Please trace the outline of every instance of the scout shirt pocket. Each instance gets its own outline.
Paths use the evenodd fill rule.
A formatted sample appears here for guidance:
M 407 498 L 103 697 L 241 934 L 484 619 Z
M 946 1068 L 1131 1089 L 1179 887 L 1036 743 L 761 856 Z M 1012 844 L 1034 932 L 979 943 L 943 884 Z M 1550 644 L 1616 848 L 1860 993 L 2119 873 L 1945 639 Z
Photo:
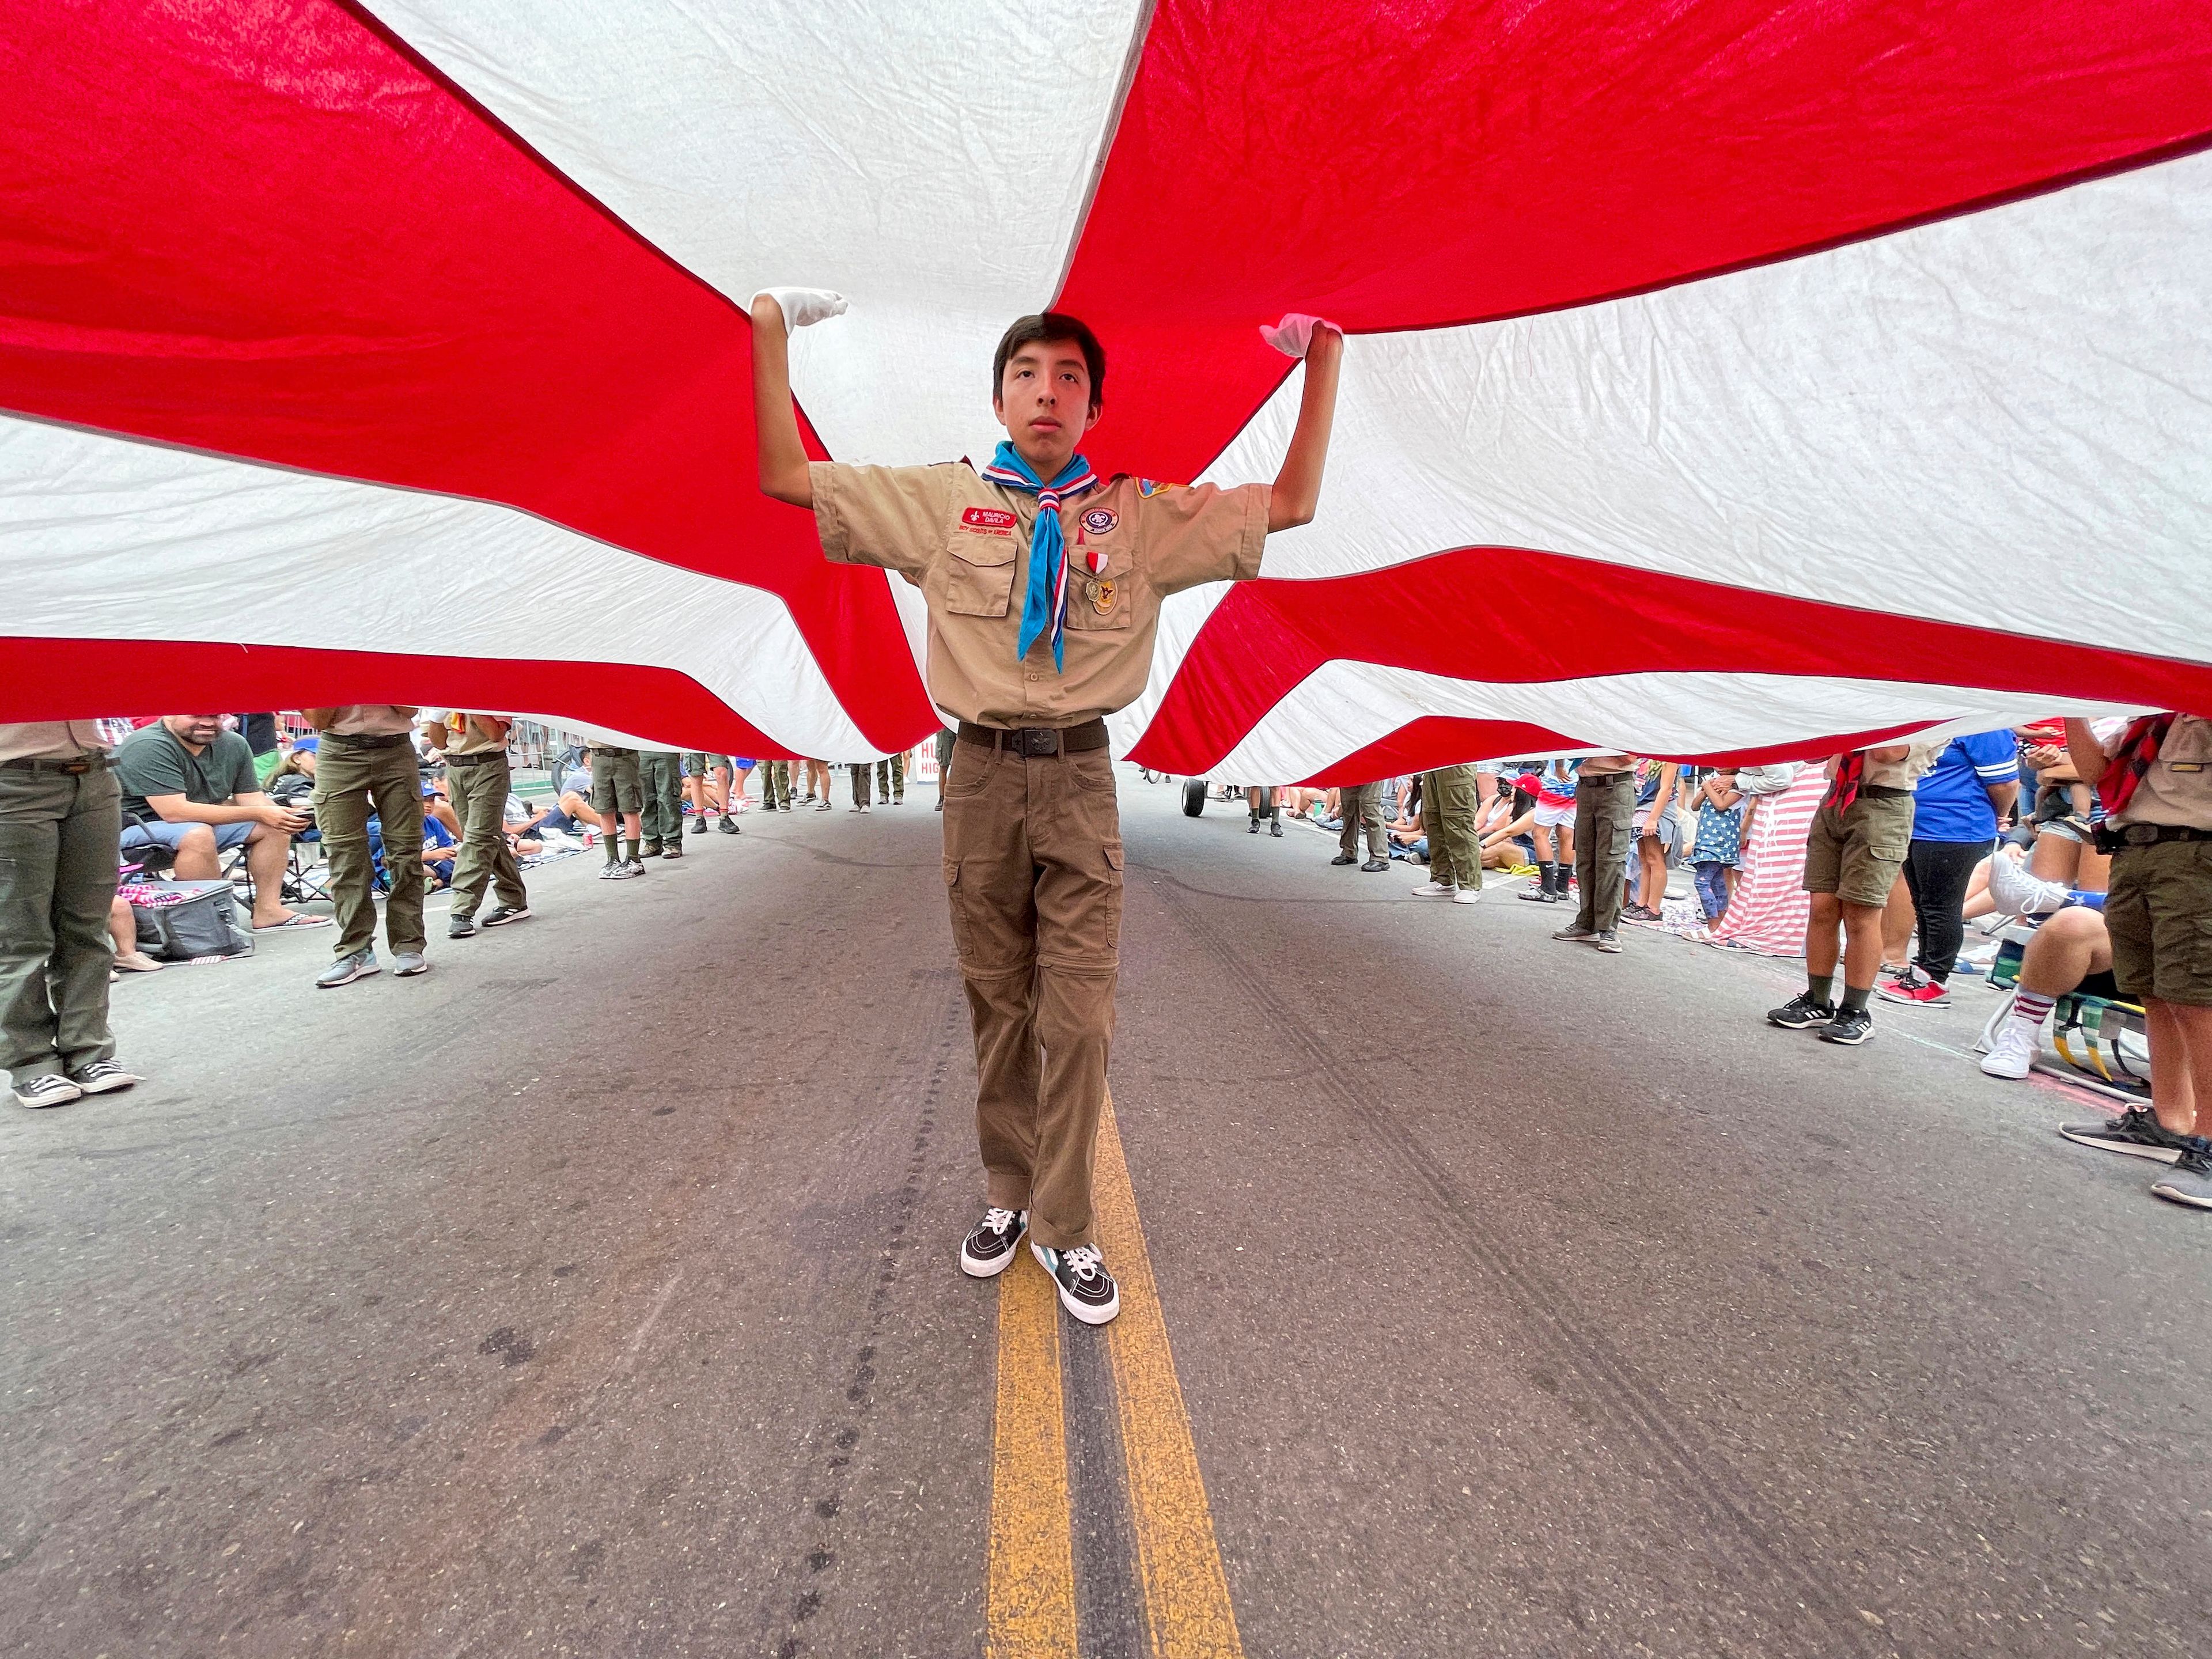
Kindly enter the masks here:
M 948 557 L 945 562 L 945 609 L 952 614 L 1001 618 L 1008 614 L 1020 532 L 1018 517 L 1011 509 L 978 505 L 958 507 L 947 532 Z
M 1065 627 L 1071 631 L 1127 629 L 1132 626 L 1134 560 L 1129 550 L 1117 548 L 1109 552 L 1103 568 L 1093 574 L 1085 554 L 1096 549 L 1091 547 L 1069 549 L 1068 589 L 1065 611 Z

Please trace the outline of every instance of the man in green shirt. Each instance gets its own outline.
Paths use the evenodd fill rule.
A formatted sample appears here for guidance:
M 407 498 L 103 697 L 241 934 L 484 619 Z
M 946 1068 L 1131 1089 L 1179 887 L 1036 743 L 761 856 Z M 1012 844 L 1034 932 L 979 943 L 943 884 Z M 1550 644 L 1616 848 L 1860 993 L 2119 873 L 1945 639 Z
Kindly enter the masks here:
M 252 925 L 257 928 L 330 926 L 329 919 L 292 911 L 281 900 L 292 834 L 312 826 L 313 817 L 280 806 L 263 789 L 249 746 L 236 732 L 225 730 L 220 714 L 171 714 L 131 734 L 116 750 L 113 770 L 121 792 L 120 848 L 125 854 L 157 845 L 174 854 L 174 874 L 182 880 L 219 880 L 222 854 L 243 845 L 253 886 Z

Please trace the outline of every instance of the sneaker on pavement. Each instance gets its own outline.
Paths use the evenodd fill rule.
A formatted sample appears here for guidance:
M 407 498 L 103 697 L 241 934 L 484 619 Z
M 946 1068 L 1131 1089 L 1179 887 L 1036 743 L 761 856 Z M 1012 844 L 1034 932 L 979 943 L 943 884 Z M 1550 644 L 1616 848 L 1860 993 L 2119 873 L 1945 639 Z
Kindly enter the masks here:
M 1018 1246 L 1027 1228 L 1027 1212 L 992 1206 L 963 1242 L 960 1256 L 961 1269 L 970 1277 L 988 1278 L 999 1275 L 1017 1259 Z
M 816 805 L 815 811 L 825 811 L 832 810 L 832 803 L 824 798 Z
M 500 927 L 530 919 L 532 913 L 526 903 L 517 907 L 497 906 L 482 917 L 480 926 L 489 928 Z
M 616 879 L 623 867 L 621 860 L 605 862 L 598 874 L 598 879 Z
M 1112 1320 L 1119 1312 L 1118 1290 L 1095 1247 L 1085 1245 L 1062 1251 L 1048 1249 L 1031 1239 L 1031 1252 L 1055 1281 L 1061 1304 L 1079 1322 L 1098 1326 Z
M 1588 929 L 1571 925 L 1556 931 L 1551 937 L 1556 941 L 1594 943 L 1601 935 L 1596 930 Z
M 1820 1041 L 1850 1046 L 1857 1046 L 1869 1041 L 1874 1034 L 1874 1021 L 1869 1011 L 1861 1008 L 1839 1009 L 1819 1034 Z
M 1620 952 L 1621 947 L 1616 930 L 1608 929 L 1599 932 L 1592 942 L 1596 950 L 1604 953 L 1617 954 Z
M 1788 1003 L 1768 1012 L 1766 1018 L 1770 1024 L 1794 1030 L 1802 1030 L 1829 1024 L 1837 1013 L 1832 1004 L 1812 1000 L 1808 994 L 1801 994 Z
M 1355 855 L 1341 853 L 1333 858 L 1330 862 L 1333 866 L 1349 866 L 1359 861 Z
M 381 971 L 372 948 L 337 958 L 318 976 L 314 982 L 318 988 L 335 988 Z
M 395 976 L 414 976 L 426 972 L 428 965 L 423 954 L 419 951 L 399 951 L 394 952 L 393 970 Z
M 682 847 L 678 843 L 672 842 L 664 848 L 660 856 L 664 860 L 678 860 L 684 855 Z
M 648 837 L 642 842 L 641 850 L 643 857 L 659 857 L 663 846 L 662 842 L 658 837 Z
M 741 829 L 734 821 L 733 817 L 726 814 L 719 821 L 717 827 L 720 833 L 734 836 L 742 833 Z
M 57 1073 L 34 1077 L 14 1085 L 13 1093 L 18 1104 L 27 1109 L 57 1106 L 77 1100 L 84 1093 L 80 1085 Z
M 695 817 L 690 825 L 689 833 L 694 836 L 702 835 L 708 833 L 708 826 L 705 817 Z
M 1875 993 L 1888 1000 L 1936 1007 L 1951 1006 L 1952 999 L 1946 987 L 1919 974 L 1917 969 L 1909 966 L 1900 973 L 1885 975 L 1877 979 Z
M 2003 1020 L 1989 1051 L 1979 1061 L 1980 1069 L 1989 1076 L 2017 1080 L 2028 1077 L 2039 1050 L 2039 1027 L 2032 1027 L 2021 1020 L 2008 1016 Z
M 1249 818 L 1248 824 L 1248 833 L 1258 835 L 1260 828 L 1260 821 L 1255 815 Z
M 459 939 L 475 936 L 478 931 L 478 925 L 471 916 L 454 913 L 449 919 L 448 935 L 449 939 Z
M 1362 872 L 1375 873 L 1386 872 L 1389 867 L 1389 860 L 1385 859 L 1376 859 L 1370 858 L 1360 866 Z
M 118 1062 L 111 1059 L 91 1061 L 72 1072 L 70 1079 L 83 1094 L 88 1096 L 125 1090 L 145 1080 L 140 1075 L 133 1073 Z
M 1417 885 L 1410 890 L 1409 896 L 1419 897 L 1452 899 L 1459 890 L 1455 884 L 1443 884 L 1433 880 Z
M 628 860 L 622 860 L 605 866 L 600 873 L 601 878 L 611 880 L 628 880 L 643 873 L 642 866 Z
M 1269 822 L 1269 832 L 1272 837 L 1279 838 L 1283 836 L 1284 833 L 1279 818 L 1271 818 Z
M 1481 896 L 1480 889 L 1475 888 L 1461 887 L 1453 896 L 1453 902 L 1461 904 L 1473 904 L 1480 902 Z
M 1562 896 L 1545 888 L 1538 886 L 1524 889 L 1516 895 L 1517 898 L 1524 901 L 1550 903 L 1559 902 Z
M 632 856 L 623 860 L 623 867 L 631 876 L 641 876 L 647 872 L 647 866 L 639 857 Z
M 2212 1141 L 2191 1136 L 2194 1145 L 2182 1152 L 2170 1172 L 2152 1182 L 2151 1193 L 2168 1200 L 2203 1209 L 2212 1210 Z
M 2166 1129 L 2147 1105 L 2129 1106 L 2118 1118 L 2060 1126 L 2059 1132 L 2065 1139 L 2087 1146 L 2170 1164 L 2180 1158 L 2196 1138 Z

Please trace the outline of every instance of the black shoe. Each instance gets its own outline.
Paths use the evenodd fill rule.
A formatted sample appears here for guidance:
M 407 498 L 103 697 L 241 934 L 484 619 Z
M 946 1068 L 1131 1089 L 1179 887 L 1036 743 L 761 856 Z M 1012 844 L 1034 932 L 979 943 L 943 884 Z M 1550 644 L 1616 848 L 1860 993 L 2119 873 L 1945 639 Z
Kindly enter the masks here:
M 1094 1246 L 1081 1246 L 1063 1251 L 1049 1249 L 1031 1240 L 1031 1253 L 1055 1281 L 1062 1305 L 1081 1322 L 1099 1326 L 1111 1321 L 1119 1312 L 1118 1289 Z
M 1354 854 L 1340 853 L 1331 860 L 1331 866 L 1348 866 L 1358 862 Z
M 2182 1158 L 2196 1138 L 2167 1130 L 2147 1105 L 2130 1106 L 2116 1119 L 2060 1126 L 2059 1133 L 2071 1141 L 2094 1148 L 2172 1164 Z
M 1855 1047 L 1869 1041 L 1874 1034 L 1874 1022 L 1870 1011 L 1863 1008 L 1841 1008 L 1819 1033 L 1821 1041 Z
M 705 817 L 702 816 L 694 819 L 688 832 L 695 836 L 708 833 Z
M 143 1077 L 129 1072 L 127 1068 L 112 1060 L 93 1060 L 69 1073 L 69 1080 L 76 1085 L 84 1096 L 91 1096 L 127 1089 L 144 1080 Z
M 475 936 L 478 931 L 478 926 L 472 918 L 465 915 L 454 914 L 449 918 L 448 939 L 460 939 Z
M 741 830 L 732 817 L 725 814 L 719 821 L 717 828 L 720 832 L 727 835 L 734 836 L 741 833 Z
M 1249 820 L 1248 827 L 1248 832 L 1255 835 L 1259 833 L 1260 826 L 1260 819 L 1255 815 Z
M 1793 1030 L 1801 1030 L 1829 1024 L 1836 1017 L 1836 1010 L 1832 1003 L 1814 1000 L 1808 994 L 1800 994 L 1789 1003 L 1767 1012 L 1767 1023 Z
M 1270 825 L 1270 833 L 1273 837 L 1280 838 L 1284 834 L 1279 818 L 1271 818 L 1269 822 Z
M 2171 1172 L 2154 1182 L 2150 1189 L 2154 1194 L 2169 1200 L 2202 1209 L 2212 1210 L 2212 1141 L 2200 1137 L 2189 1137 L 2194 1145 L 2182 1152 Z
M 999 1275 L 1016 1260 L 1018 1246 L 1027 1227 L 1027 1212 L 993 1206 L 986 1213 L 963 1241 L 959 1261 L 963 1272 L 972 1277 L 988 1278 Z
M 1364 873 L 1375 873 L 1386 872 L 1389 866 L 1389 860 L 1384 859 L 1370 859 L 1359 866 Z
M 496 927 L 530 919 L 532 913 L 526 904 L 520 907 L 498 906 L 483 916 L 480 925 L 484 927 Z

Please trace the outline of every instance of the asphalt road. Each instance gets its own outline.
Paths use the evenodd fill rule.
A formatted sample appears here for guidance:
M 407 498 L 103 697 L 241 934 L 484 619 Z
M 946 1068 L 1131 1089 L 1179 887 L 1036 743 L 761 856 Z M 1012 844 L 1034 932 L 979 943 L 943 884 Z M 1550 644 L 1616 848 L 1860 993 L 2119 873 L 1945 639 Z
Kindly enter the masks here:
M 1850 1052 L 1761 1024 L 1792 971 L 1633 930 L 1619 958 L 1548 941 L 1559 913 L 1495 892 L 1473 908 L 1407 900 L 1413 873 L 1335 871 L 1323 836 L 1248 837 L 1238 811 L 1182 818 L 1168 788 L 1123 781 L 1129 888 L 1113 1096 L 1152 1294 L 1153 1394 L 1133 1407 L 1144 1352 L 1066 1326 L 1029 1370 L 1062 1395 L 1073 1595 L 1083 1655 L 2193 1655 L 2212 1648 L 2212 1220 L 2148 1197 L 2150 1166 L 2069 1146 L 2051 1128 L 2083 1109 L 2050 1088 L 1985 1080 L 1963 1054 L 1990 1002 L 1971 982 L 1951 1011 L 1881 1009 L 1878 1040 Z M 434 937 L 428 976 L 313 992 L 328 933 L 270 937 L 252 960 L 132 979 L 115 988 L 123 1057 L 154 1079 L 134 1091 L 0 1123 L 0 1650 L 23 1655 L 972 1655 L 1006 1636 L 1009 1424 L 1019 1322 L 954 1262 L 977 1201 L 964 1009 L 952 963 L 927 789 L 901 810 L 760 816 L 629 884 L 594 881 L 595 854 L 533 872 L 535 921 L 458 944 Z M 1204 1480 L 1183 1556 L 1156 1548 L 1138 1443 L 1163 1425 Z M 1179 1637 L 1159 1610 L 1180 1572 L 1224 1584 L 1234 1628 Z

